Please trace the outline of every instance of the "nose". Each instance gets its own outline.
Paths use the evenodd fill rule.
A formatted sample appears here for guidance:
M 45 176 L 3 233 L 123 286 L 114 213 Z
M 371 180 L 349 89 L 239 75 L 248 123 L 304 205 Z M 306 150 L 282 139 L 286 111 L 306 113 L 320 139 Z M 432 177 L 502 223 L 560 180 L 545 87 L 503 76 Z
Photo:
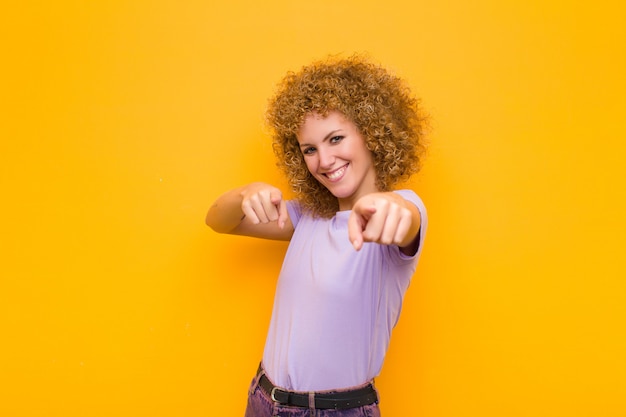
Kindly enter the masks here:
M 318 150 L 319 164 L 321 169 L 326 170 L 332 168 L 335 162 L 335 157 L 332 152 L 328 149 L 320 148 Z

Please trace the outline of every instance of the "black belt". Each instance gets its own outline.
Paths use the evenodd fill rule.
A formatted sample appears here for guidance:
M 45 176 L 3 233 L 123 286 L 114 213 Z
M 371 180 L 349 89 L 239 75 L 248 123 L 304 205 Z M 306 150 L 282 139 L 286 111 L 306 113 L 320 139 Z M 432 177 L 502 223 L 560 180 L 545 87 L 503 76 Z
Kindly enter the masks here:
M 313 393 L 315 409 L 347 409 L 359 407 L 372 404 L 378 401 L 377 393 L 372 384 L 366 386 L 355 390 L 326 393 Z M 271 400 L 282 405 L 302 407 L 307 409 L 310 405 L 309 400 L 309 394 L 304 392 L 296 392 L 284 390 L 273 385 L 264 373 L 259 380 L 259 386 L 270 396 Z M 263 369 L 260 367 L 259 372 Z

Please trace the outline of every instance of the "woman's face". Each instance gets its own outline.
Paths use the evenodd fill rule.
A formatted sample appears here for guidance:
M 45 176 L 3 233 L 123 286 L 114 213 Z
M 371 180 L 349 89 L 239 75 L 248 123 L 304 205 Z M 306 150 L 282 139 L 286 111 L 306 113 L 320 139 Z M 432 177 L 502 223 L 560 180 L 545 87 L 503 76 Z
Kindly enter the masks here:
M 370 193 L 378 191 L 375 184 L 376 176 L 371 152 L 366 148 L 365 141 L 355 124 L 343 116 L 343 114 L 335 111 L 324 117 L 316 113 L 308 114 L 298 132 L 297 137 L 304 160 L 310 173 L 338 199 L 340 210 L 350 210 L 358 198 Z

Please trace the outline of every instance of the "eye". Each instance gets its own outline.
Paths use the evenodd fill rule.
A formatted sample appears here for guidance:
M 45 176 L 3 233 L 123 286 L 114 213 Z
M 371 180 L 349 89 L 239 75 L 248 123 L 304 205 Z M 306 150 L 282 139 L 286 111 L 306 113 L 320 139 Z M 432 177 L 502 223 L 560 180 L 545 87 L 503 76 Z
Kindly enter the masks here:
M 317 148 L 311 147 L 307 147 L 302 149 L 302 153 L 305 155 L 310 155 L 314 153 L 316 149 Z
M 344 136 L 335 136 L 331 138 L 329 142 L 332 144 L 338 143 L 339 142 L 344 139 Z

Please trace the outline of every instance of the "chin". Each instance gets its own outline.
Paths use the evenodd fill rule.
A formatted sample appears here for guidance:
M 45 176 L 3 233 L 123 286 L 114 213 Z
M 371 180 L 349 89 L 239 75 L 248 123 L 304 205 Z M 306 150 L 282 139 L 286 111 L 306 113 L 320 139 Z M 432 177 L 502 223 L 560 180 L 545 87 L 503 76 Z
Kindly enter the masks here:
M 354 194 L 352 192 L 340 191 L 342 190 L 334 191 L 329 189 L 329 190 L 333 196 L 339 199 L 345 199 L 350 197 Z

